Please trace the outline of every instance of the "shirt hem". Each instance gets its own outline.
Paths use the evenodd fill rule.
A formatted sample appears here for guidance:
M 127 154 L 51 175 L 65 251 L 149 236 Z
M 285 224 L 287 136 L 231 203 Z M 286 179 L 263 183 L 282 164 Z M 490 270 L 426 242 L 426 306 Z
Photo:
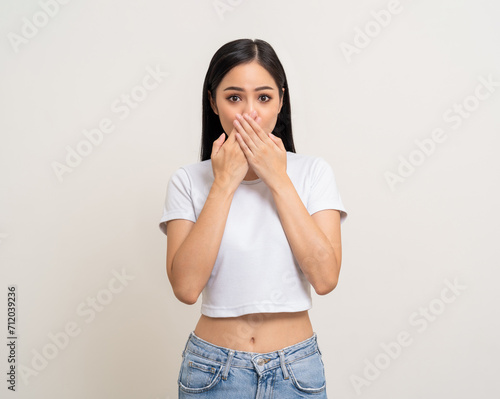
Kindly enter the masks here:
M 159 224 L 159 228 L 166 236 L 166 226 L 164 223 L 171 220 L 178 219 L 182 219 L 189 220 L 195 223 L 196 223 L 197 220 L 190 214 L 188 214 L 184 212 L 174 211 L 176 212 L 170 212 L 164 215 L 160 220 Z
M 237 317 L 245 314 L 262 313 L 294 312 L 298 312 L 308 310 L 312 308 L 312 300 L 307 303 L 291 304 L 276 305 L 278 304 L 259 304 L 245 305 L 234 308 L 222 308 L 212 307 L 202 304 L 201 309 L 201 313 L 206 316 L 213 317 Z
M 341 216 L 340 219 L 341 225 L 347 217 L 348 213 L 346 211 L 344 207 L 339 204 L 333 205 L 330 203 L 326 203 L 324 204 L 316 204 L 313 206 L 309 207 L 310 211 L 309 212 L 311 215 L 317 212 L 324 210 L 331 209 L 340 211 Z

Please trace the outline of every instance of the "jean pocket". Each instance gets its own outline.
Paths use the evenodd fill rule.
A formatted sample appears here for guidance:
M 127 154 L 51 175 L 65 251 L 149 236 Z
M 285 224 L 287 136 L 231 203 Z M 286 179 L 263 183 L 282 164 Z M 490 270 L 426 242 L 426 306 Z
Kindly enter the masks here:
M 191 393 L 198 393 L 207 391 L 213 388 L 221 379 L 221 375 L 222 365 L 191 353 L 187 351 L 182 362 L 178 380 L 178 384 L 181 390 Z
M 286 364 L 293 384 L 299 391 L 306 393 L 320 393 L 326 389 L 326 380 L 323 363 L 319 352 L 315 350 L 315 352 L 305 357 Z

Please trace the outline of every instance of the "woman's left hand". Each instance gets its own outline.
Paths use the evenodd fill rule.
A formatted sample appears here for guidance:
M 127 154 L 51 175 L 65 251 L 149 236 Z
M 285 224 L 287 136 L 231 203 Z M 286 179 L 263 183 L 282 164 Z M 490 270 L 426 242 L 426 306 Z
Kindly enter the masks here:
M 237 140 L 245 155 L 249 164 L 254 171 L 267 185 L 271 187 L 286 175 L 286 169 L 287 155 L 286 150 L 281 139 L 271 133 L 267 134 L 257 122 L 260 118 L 253 119 L 249 115 L 245 113 L 240 117 L 239 113 L 233 123 L 237 130 L 236 136 Z

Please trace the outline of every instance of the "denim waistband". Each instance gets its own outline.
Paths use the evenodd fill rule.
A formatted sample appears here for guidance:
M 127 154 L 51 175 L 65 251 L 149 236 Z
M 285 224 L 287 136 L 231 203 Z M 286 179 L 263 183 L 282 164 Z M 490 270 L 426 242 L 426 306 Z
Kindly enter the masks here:
M 317 351 L 321 354 L 317 342 L 317 336 L 316 332 L 309 338 L 296 344 L 274 351 L 263 353 L 259 353 L 235 350 L 210 343 L 195 335 L 193 330 L 189 336 L 182 354 L 184 358 L 186 351 L 219 363 L 225 366 L 223 371 L 222 378 L 226 380 L 230 367 L 235 367 L 255 369 L 259 375 L 267 371 L 278 367 L 282 368 L 284 379 L 288 379 L 289 377 L 285 364 L 308 356 Z

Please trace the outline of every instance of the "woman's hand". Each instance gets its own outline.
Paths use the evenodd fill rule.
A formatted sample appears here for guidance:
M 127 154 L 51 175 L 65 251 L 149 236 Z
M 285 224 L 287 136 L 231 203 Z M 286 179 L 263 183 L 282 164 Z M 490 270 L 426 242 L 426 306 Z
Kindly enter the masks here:
M 215 140 L 213 144 L 211 158 L 214 177 L 214 181 L 222 187 L 235 191 L 239 184 L 248 172 L 248 163 L 235 137 L 235 129 L 229 134 L 228 139 L 224 141 L 225 137 L 225 133 L 222 133 L 217 140 Z
M 253 111 L 253 116 L 255 120 L 247 114 L 241 115 L 237 114 L 237 118 L 233 122 L 237 132 L 235 136 L 249 164 L 255 173 L 270 187 L 277 183 L 282 177 L 286 176 L 286 170 L 287 154 L 281 138 L 275 136 L 271 133 L 266 133 L 257 122 L 260 120 L 257 116 L 256 111 Z
M 243 152 L 235 137 L 236 129 L 234 127 L 228 136 L 228 139 L 224 141 L 225 133 L 221 134 L 218 139 L 214 141 L 211 155 L 212 167 L 215 181 L 224 188 L 228 188 L 235 191 L 248 172 L 249 165 Z

